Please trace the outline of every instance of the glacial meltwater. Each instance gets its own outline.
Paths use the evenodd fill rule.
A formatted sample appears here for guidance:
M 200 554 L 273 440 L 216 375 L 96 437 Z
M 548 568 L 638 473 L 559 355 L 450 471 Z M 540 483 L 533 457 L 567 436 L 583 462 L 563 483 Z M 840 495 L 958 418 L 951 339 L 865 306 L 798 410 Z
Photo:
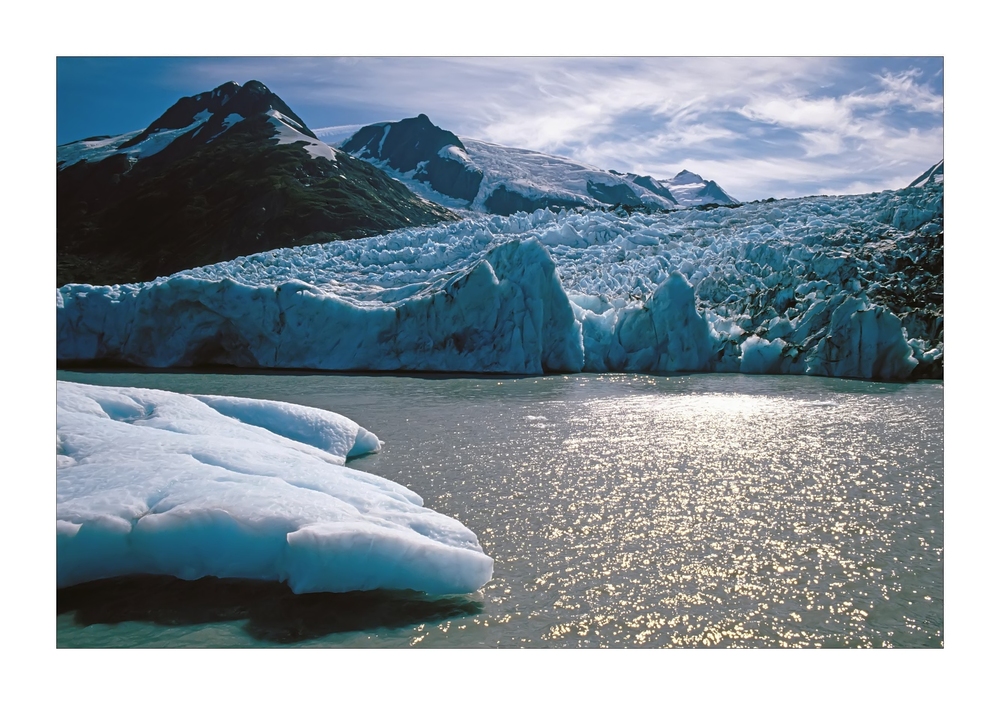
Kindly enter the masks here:
M 476 533 L 485 552 L 495 559 L 493 578 L 478 594 L 432 598 L 415 593 L 374 592 L 294 595 L 284 585 L 208 578 L 189 582 L 158 576 L 111 579 L 58 591 L 57 645 L 61 647 L 228 647 L 238 646 L 441 647 L 941 647 L 943 643 L 943 383 L 894 384 L 810 377 L 718 375 L 656 377 L 624 374 L 466 378 L 300 374 L 220 374 L 59 372 L 59 380 L 282 400 L 332 410 L 353 419 L 386 442 L 380 453 L 348 461 L 349 466 L 394 480 L 422 495 L 426 506 L 457 519 Z

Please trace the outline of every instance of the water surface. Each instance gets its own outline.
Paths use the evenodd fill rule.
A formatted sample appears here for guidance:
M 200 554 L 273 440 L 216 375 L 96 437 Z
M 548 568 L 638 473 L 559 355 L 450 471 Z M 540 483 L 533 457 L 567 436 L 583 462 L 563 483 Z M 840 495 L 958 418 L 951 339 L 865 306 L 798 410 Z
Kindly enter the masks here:
M 61 591 L 57 632 L 59 646 L 227 646 L 648 647 L 652 646 L 939 647 L 943 645 L 943 383 L 894 384 L 805 377 L 710 375 L 659 377 L 621 374 L 510 378 L 450 378 L 388 376 L 59 372 L 60 380 L 276 399 L 329 409 L 352 418 L 386 441 L 382 453 L 350 461 L 349 466 L 398 481 L 420 494 L 428 507 L 455 517 L 475 532 L 495 563 L 494 578 L 476 595 L 432 600 L 412 593 L 357 593 L 346 596 L 293 596 L 280 586 L 209 580 L 194 584 L 147 578 Z

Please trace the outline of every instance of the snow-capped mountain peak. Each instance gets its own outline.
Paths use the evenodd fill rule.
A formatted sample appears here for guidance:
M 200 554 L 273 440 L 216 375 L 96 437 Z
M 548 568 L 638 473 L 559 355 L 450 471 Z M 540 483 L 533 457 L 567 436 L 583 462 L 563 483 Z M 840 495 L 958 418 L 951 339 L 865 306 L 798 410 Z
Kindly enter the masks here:
M 231 81 L 203 93 L 181 98 L 145 129 L 114 137 L 88 138 L 57 147 L 58 166 L 62 169 L 82 161 L 97 162 L 115 155 L 124 155 L 132 162 L 157 154 L 187 135 L 186 143 L 205 144 L 212 141 L 241 121 L 256 116 L 277 119 L 271 121 L 280 144 L 300 141 L 306 143 L 305 149 L 314 157 L 322 156 L 335 161 L 334 153 L 327 144 L 322 143 L 286 103 L 259 81 L 253 80 L 243 85 Z
M 463 143 L 455 134 L 434 125 L 425 113 L 413 118 L 409 118 L 393 123 L 377 123 L 364 127 L 343 143 L 341 148 L 354 156 L 366 160 L 407 183 L 421 182 L 430 186 L 430 191 L 461 201 L 472 201 L 478 192 L 483 178 L 483 172 L 474 165 Z M 439 203 L 454 206 L 454 201 Z
M 704 179 L 700 175 L 685 169 L 678 173 L 670 182 L 676 185 L 686 185 L 704 182 Z
M 705 179 L 700 175 L 685 169 L 681 171 L 671 179 L 659 181 L 667 187 L 681 205 L 687 207 L 693 207 L 712 204 L 725 205 L 740 203 L 727 193 L 714 181 Z
M 631 173 L 623 174 L 612 169 L 610 173 L 622 176 L 633 183 L 651 192 L 660 196 L 676 206 L 680 205 L 674 196 L 664 183 L 650 176 Z
M 195 114 L 207 111 L 210 117 L 221 120 L 231 114 L 237 114 L 245 118 L 255 114 L 262 114 L 275 111 L 287 117 L 297 125 L 296 129 L 306 135 L 315 139 L 315 135 L 284 101 L 259 81 L 251 80 L 242 86 L 234 81 L 225 83 L 210 91 L 180 99 L 159 118 L 150 125 L 147 131 L 151 132 L 161 129 L 176 129 L 190 125 Z
M 714 183 L 687 171 L 680 173 L 678 183 L 685 188 L 685 199 L 676 198 L 671 185 L 648 176 L 607 171 L 563 157 L 458 136 L 433 124 L 425 114 L 395 122 L 380 122 L 365 127 L 340 144 L 341 149 L 382 169 L 423 196 L 449 207 L 504 215 L 543 208 L 643 207 L 655 210 L 670 210 L 682 206 L 737 202 Z

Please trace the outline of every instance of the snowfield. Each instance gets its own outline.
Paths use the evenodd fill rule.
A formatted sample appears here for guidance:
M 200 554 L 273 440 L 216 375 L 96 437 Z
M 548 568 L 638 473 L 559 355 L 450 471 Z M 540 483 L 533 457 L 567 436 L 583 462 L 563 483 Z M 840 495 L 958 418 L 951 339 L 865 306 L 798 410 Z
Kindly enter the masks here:
M 468 152 L 466 159 L 482 170 L 484 177 L 477 196 L 469 207 L 475 211 L 488 211 L 487 203 L 496 190 L 502 188 L 530 199 L 552 198 L 584 203 L 592 207 L 600 207 L 604 203 L 593 195 L 593 187 L 603 187 L 610 194 L 627 189 L 627 196 L 655 208 L 666 209 L 678 209 L 678 204 L 639 186 L 632 187 L 628 180 L 619 176 L 566 158 L 512 147 L 507 147 L 469 138 L 461 138 Z M 456 147 L 455 152 L 461 154 Z
M 220 364 L 273 368 L 528 373 L 620 370 L 655 373 L 707 371 L 897 379 L 943 375 L 943 297 L 942 292 L 943 184 L 933 179 L 923 187 L 856 196 L 816 197 L 655 214 L 544 210 L 506 217 L 481 215 L 447 225 L 401 230 L 378 237 L 260 253 L 145 283 L 102 287 L 67 285 L 57 291 L 58 357 L 63 362 L 103 359 L 156 367 Z
M 481 588 L 492 576 L 493 560 L 484 554 L 474 534 L 457 521 L 423 507 L 421 498 L 400 484 L 343 466 L 347 458 L 379 450 L 381 443 L 375 435 L 339 414 L 288 403 L 224 397 L 187 395 L 155 390 L 95 386 L 57 382 L 57 585 L 61 587 L 97 579 L 130 574 L 166 574 L 189 580 L 207 576 L 285 581 L 294 592 L 339 592 L 381 588 L 418 590 L 433 594 L 468 593 Z

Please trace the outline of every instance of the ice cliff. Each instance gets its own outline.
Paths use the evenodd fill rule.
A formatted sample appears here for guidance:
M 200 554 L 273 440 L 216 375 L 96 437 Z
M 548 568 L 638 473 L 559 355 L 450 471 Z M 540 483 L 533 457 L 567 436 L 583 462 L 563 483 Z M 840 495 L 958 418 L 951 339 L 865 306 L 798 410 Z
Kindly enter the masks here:
M 58 358 L 65 363 L 100 359 L 156 367 L 225 364 L 252 367 L 526 373 L 623 370 L 656 373 L 711 371 L 896 379 L 943 376 L 943 184 L 933 181 L 920 187 L 858 196 L 822 197 L 745 204 L 740 207 L 647 214 L 539 210 L 529 215 L 475 217 L 453 224 L 401 230 L 379 237 L 272 251 L 184 272 L 148 283 L 98 287 L 68 284 L 57 291 Z

